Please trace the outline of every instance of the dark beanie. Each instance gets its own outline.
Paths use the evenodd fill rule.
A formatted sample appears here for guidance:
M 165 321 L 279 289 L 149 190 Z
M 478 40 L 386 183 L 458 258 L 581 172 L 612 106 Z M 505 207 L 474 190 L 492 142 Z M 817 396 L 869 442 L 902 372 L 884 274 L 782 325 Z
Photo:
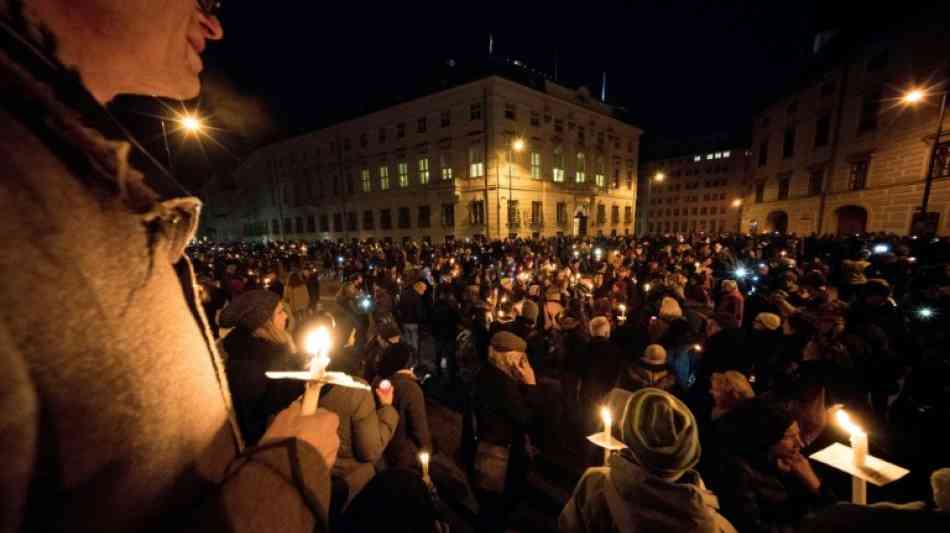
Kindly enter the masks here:
M 384 378 L 389 378 L 398 371 L 407 368 L 412 355 L 412 350 L 408 345 L 401 343 L 397 343 L 390 346 L 383 352 L 377 365 L 377 370 L 379 375 Z
M 219 318 L 219 325 L 226 328 L 241 327 L 249 331 L 253 331 L 265 324 L 272 316 L 280 300 L 279 296 L 273 292 L 263 289 L 255 289 L 243 293 L 235 298 L 222 312 Z
M 781 440 L 790 426 L 795 421 L 789 411 L 779 403 L 760 398 L 756 398 L 742 403 L 729 413 L 729 424 L 736 432 L 734 444 L 748 453 L 758 455 L 767 453 L 769 448 Z
M 509 352 L 513 351 L 522 352 L 526 351 L 527 345 L 525 341 L 520 337 L 512 333 L 505 331 L 500 331 L 492 336 L 490 343 L 492 348 L 499 352 Z

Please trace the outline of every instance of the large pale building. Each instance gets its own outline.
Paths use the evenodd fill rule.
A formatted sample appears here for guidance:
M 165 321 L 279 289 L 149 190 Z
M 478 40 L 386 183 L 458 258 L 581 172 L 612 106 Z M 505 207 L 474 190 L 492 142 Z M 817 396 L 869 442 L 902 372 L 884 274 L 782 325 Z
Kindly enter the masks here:
M 832 55 L 823 67 L 813 69 L 797 87 L 759 113 L 754 120 L 752 165 L 754 180 L 745 197 L 742 218 L 743 230 L 830 234 L 886 231 L 900 234 L 923 232 L 920 213 L 932 149 L 936 143 L 928 212 L 931 230 L 943 235 L 950 234 L 950 138 L 936 135 L 942 90 L 947 89 L 950 35 L 938 20 L 886 36 L 838 43 L 831 39 L 831 50 L 818 52 Z M 919 87 L 925 90 L 917 103 L 903 98 L 910 89 Z M 827 34 L 816 39 L 816 48 L 824 42 Z
M 591 96 L 587 89 L 571 90 L 540 76 L 526 76 L 522 83 L 491 75 L 261 149 L 252 154 L 235 173 L 236 189 L 216 192 L 210 201 L 207 231 L 220 239 L 335 239 L 368 238 L 401 240 L 406 238 L 439 240 L 483 235 L 488 237 L 628 234 L 633 232 L 640 130 L 618 119 L 614 109 Z
M 708 151 L 692 152 L 685 156 L 661 159 L 644 163 L 641 167 L 640 173 L 637 213 L 637 234 L 704 232 L 736 232 L 739 222 L 737 200 L 744 195 L 750 175 L 751 152 L 745 147 L 727 147 Z

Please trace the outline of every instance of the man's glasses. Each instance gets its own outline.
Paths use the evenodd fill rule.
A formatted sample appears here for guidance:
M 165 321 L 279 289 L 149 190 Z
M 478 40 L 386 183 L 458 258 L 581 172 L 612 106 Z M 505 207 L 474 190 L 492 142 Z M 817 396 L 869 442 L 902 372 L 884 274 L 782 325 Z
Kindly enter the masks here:
M 205 15 L 210 16 L 215 16 L 219 13 L 222 6 L 222 0 L 197 0 L 197 4 L 199 8 Z

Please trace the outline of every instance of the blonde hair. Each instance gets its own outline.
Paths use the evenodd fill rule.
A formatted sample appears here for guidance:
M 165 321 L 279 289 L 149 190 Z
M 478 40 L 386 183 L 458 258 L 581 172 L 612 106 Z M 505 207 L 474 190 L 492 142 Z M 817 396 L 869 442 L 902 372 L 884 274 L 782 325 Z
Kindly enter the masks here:
M 755 393 L 746 377 L 738 371 L 731 370 L 721 373 L 713 373 L 711 380 L 713 386 L 722 392 L 721 396 L 722 406 L 725 409 L 730 409 L 740 402 L 754 397 Z
M 522 361 L 527 355 L 523 352 L 512 351 L 506 352 L 499 352 L 489 345 L 489 353 L 488 358 L 489 362 L 499 370 L 510 378 L 516 381 L 521 381 L 519 367 Z

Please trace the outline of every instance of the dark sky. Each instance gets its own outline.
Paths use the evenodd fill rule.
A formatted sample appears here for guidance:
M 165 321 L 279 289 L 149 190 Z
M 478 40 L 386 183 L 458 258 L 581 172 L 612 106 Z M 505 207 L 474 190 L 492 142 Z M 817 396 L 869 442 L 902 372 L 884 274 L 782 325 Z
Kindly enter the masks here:
M 628 109 L 631 122 L 647 131 L 643 141 L 647 149 L 659 137 L 679 138 L 721 132 L 747 135 L 753 111 L 787 86 L 808 58 L 816 29 L 861 22 L 869 3 L 823 2 L 802 0 L 628 2 L 625 7 L 593 2 L 517 4 L 513 3 L 444 3 L 437 7 L 400 2 L 380 6 L 365 2 L 334 3 L 331 11 L 325 2 L 278 0 L 271 2 L 228 0 L 222 15 L 225 40 L 210 45 L 206 54 L 205 90 L 198 104 L 216 126 L 223 149 L 205 141 L 203 153 L 184 138 L 172 138 L 172 151 L 189 173 L 202 174 L 205 168 L 224 174 L 256 146 L 348 118 L 413 95 L 434 78 L 449 58 L 463 65 L 487 56 L 489 33 L 494 36 L 495 54 L 521 60 L 536 69 L 552 73 L 555 55 L 559 58 L 559 81 L 569 86 L 588 85 L 598 95 L 602 72 L 608 72 L 608 100 Z

